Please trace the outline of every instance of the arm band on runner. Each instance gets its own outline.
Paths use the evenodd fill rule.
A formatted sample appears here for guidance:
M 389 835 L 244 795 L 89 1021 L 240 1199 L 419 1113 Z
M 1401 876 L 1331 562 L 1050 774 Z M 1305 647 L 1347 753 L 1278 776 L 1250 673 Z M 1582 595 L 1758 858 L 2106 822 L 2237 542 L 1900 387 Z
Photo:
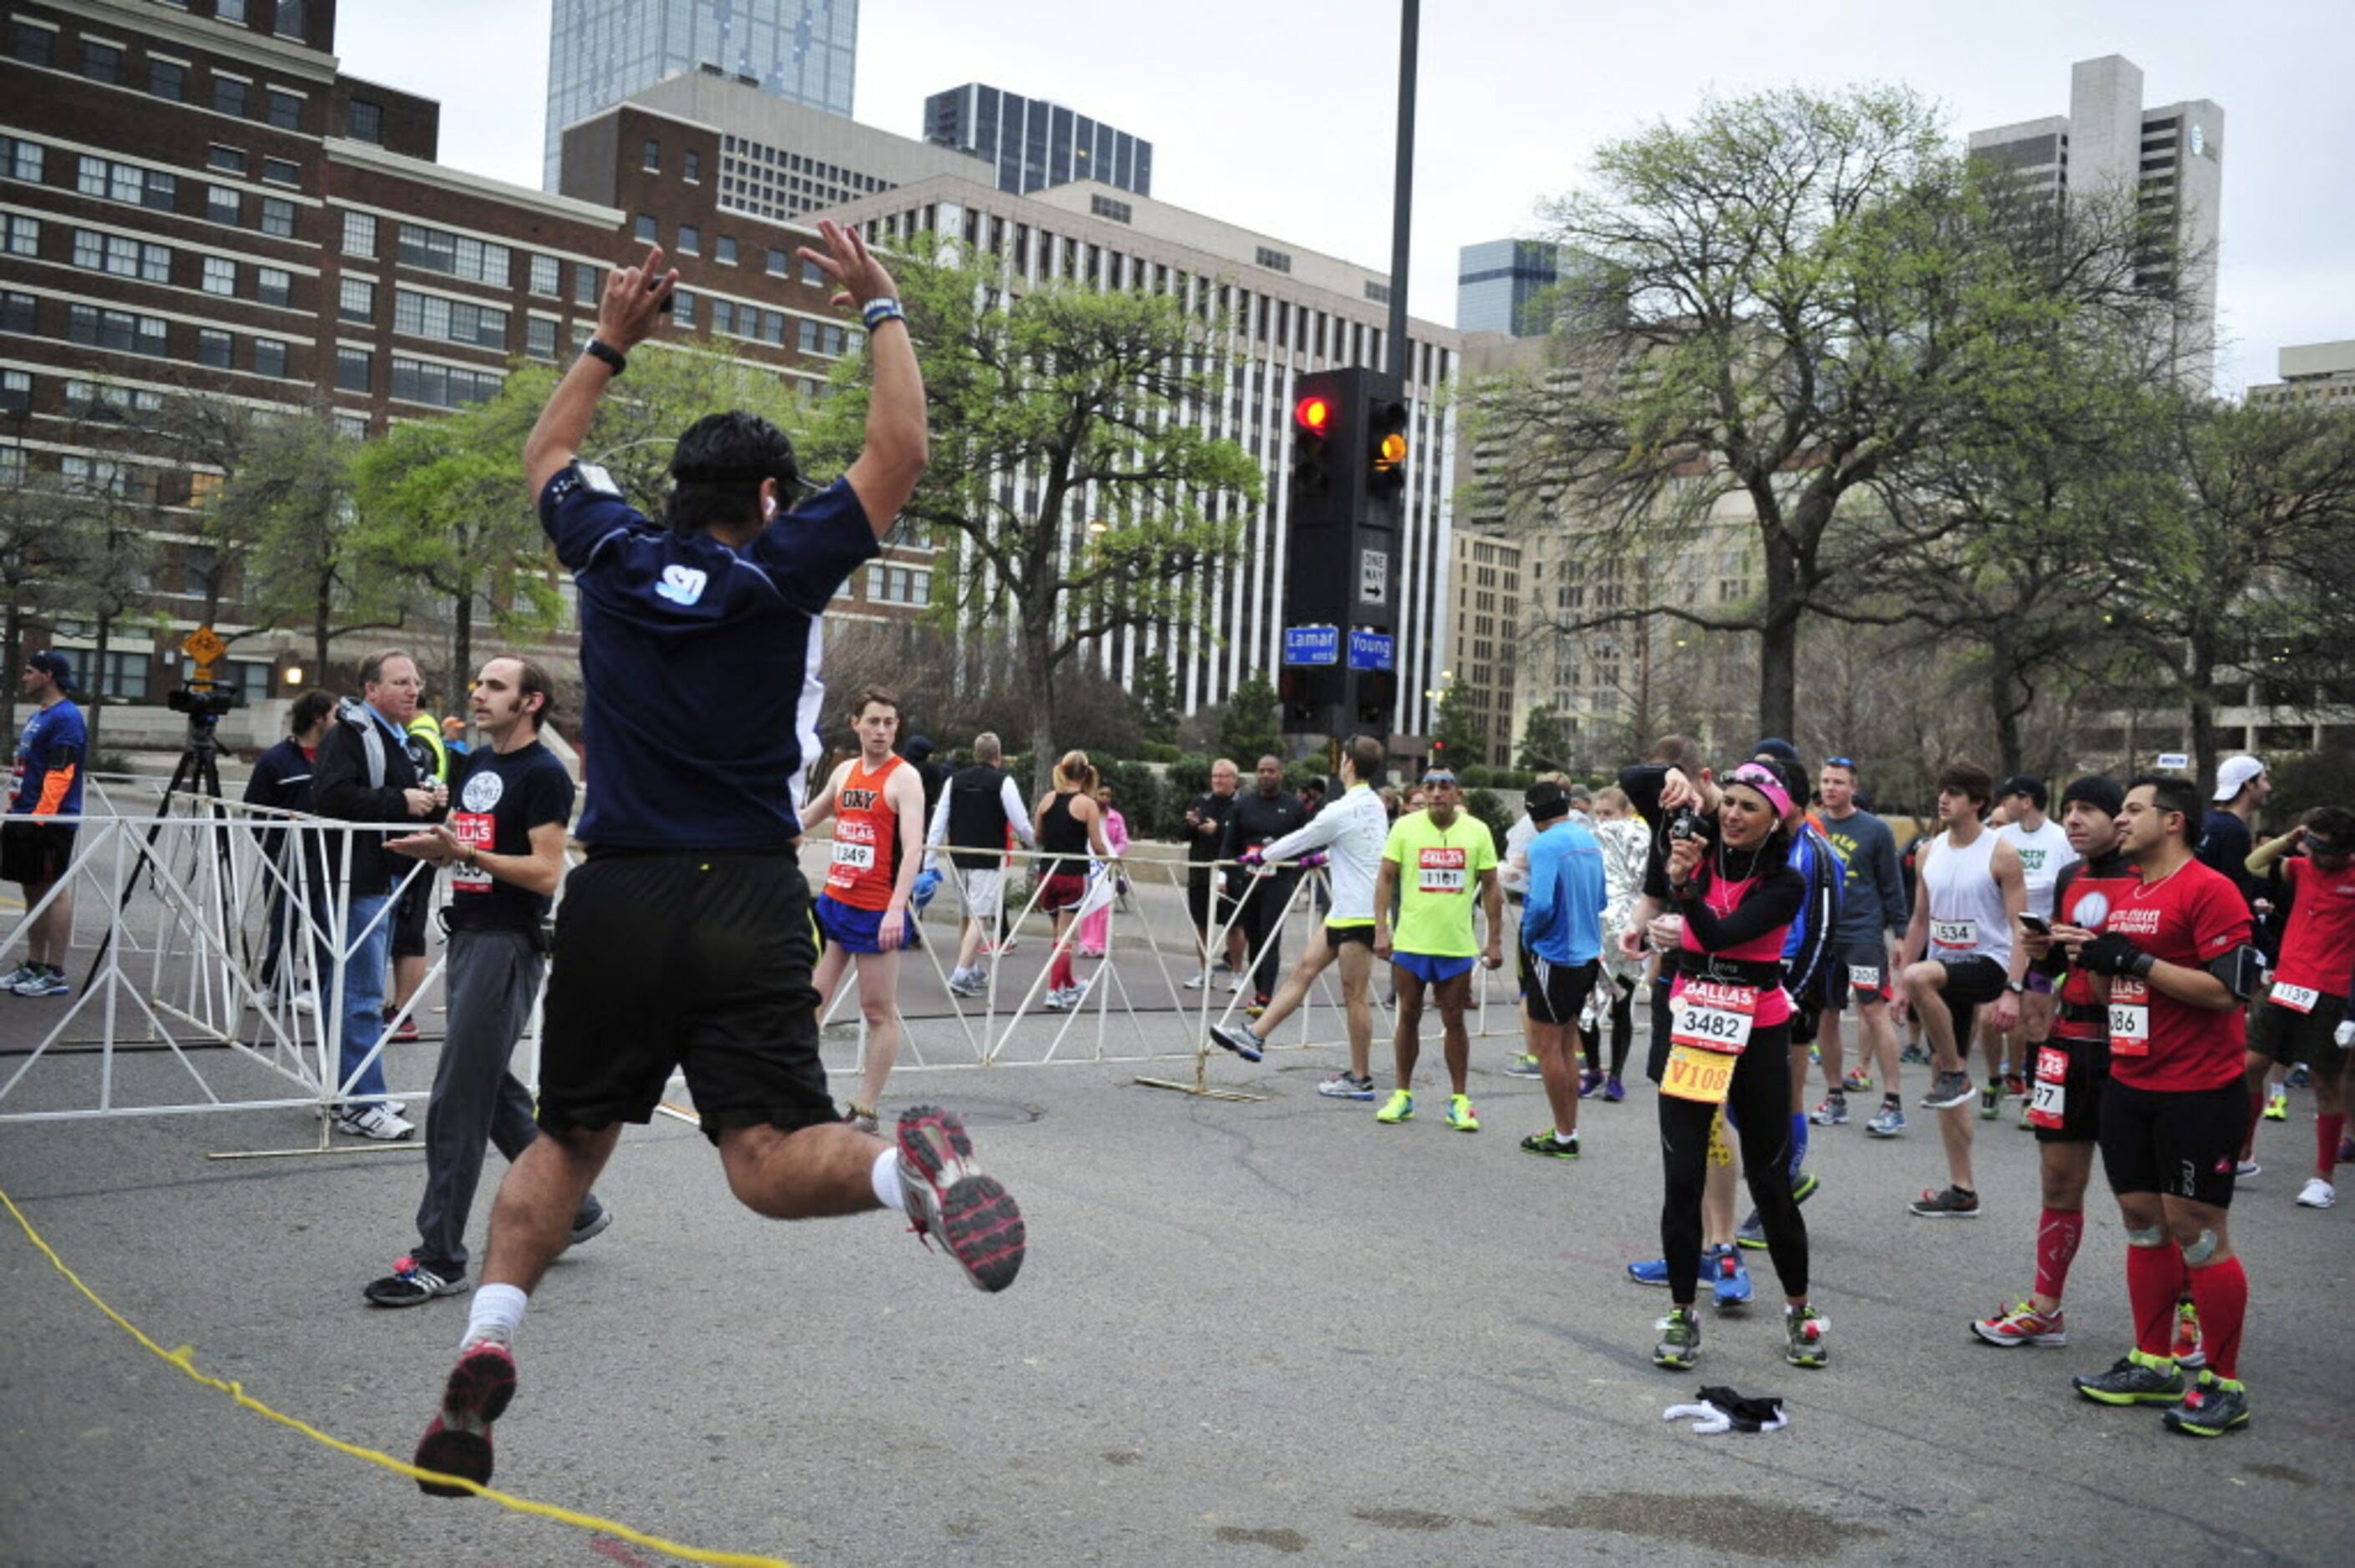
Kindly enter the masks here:
M 2262 982 L 2265 959 L 2257 948 L 2243 943 L 2206 965 L 2207 972 L 2223 983 L 2236 1001 L 2247 1001 L 2257 990 Z

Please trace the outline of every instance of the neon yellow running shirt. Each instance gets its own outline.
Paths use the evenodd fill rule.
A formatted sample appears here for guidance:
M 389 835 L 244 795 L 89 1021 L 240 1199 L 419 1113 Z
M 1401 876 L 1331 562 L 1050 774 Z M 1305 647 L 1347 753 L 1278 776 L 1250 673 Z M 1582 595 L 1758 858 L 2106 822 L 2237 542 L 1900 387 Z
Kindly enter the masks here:
M 1461 810 L 1445 830 L 1434 825 L 1426 810 L 1404 815 L 1391 827 L 1382 855 L 1399 867 L 1400 911 L 1393 931 L 1393 948 L 1399 951 L 1440 958 L 1468 958 L 1479 955 L 1473 915 L 1477 896 L 1479 874 L 1497 865 L 1494 836 L 1485 821 Z

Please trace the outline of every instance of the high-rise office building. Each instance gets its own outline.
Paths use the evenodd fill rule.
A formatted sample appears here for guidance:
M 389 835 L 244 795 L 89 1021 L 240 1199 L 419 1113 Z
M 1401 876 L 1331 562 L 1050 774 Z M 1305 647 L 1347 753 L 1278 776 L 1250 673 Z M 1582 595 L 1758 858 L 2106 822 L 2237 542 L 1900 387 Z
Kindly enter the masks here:
M 563 129 L 665 79 L 709 65 L 771 95 L 847 117 L 852 113 L 858 0 L 553 0 L 544 149 L 543 187 L 557 190 Z
M 1560 281 L 1564 262 L 1563 248 L 1541 240 L 1503 239 L 1460 247 L 1456 327 L 1461 333 L 1487 332 L 1517 336 L 1544 335 L 1551 324 L 1541 307 L 1543 293 Z
M 2069 113 L 1973 132 L 1967 141 L 1972 154 L 2004 165 L 2029 186 L 2048 191 L 2054 198 L 2132 193 L 2145 211 L 2161 213 L 2169 220 L 2184 269 L 2179 281 L 2188 306 L 2179 346 L 2186 384 L 2205 388 L 2212 373 L 2224 110 L 2211 101 L 2195 99 L 2147 109 L 2143 104 L 2143 72 L 2126 58 L 2115 55 L 2073 64 Z
M 2340 341 L 2284 347 L 2278 353 L 2279 382 L 2250 386 L 2246 400 L 2253 405 L 2307 405 L 2341 411 L 2355 411 L 2355 341 Z
M 932 95 L 926 100 L 924 141 L 956 149 L 991 164 L 998 190 L 1023 195 L 1073 181 L 1092 180 L 1141 196 L 1151 196 L 1152 143 L 1044 100 L 1029 99 L 984 84 L 971 83 Z

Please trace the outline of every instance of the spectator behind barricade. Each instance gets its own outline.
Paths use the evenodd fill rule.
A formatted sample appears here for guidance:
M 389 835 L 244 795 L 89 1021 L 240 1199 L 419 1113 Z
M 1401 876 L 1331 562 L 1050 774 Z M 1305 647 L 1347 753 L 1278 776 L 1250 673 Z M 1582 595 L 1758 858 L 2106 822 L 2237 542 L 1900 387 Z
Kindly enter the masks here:
M 421 684 L 416 663 L 406 652 L 389 651 L 372 655 L 360 665 L 361 699 L 346 699 L 322 739 L 314 763 L 314 795 L 317 814 L 342 822 L 373 824 L 439 820 L 447 801 L 446 789 L 425 778 L 406 743 Z M 387 959 L 392 938 L 391 888 L 411 862 L 388 853 L 380 832 L 357 832 L 329 836 L 329 872 L 341 885 L 344 994 L 337 1087 L 349 1099 L 367 1102 L 337 1112 L 336 1129 L 382 1141 L 408 1139 L 416 1129 L 386 1097 L 381 1057 L 353 1076 L 384 1031 L 383 999 Z
M 983 993 L 987 968 L 978 961 L 1001 916 L 1006 874 L 1002 864 L 1007 844 L 1017 841 L 1026 849 L 1035 842 L 1018 787 L 1002 767 L 1002 742 L 995 732 L 982 732 L 973 743 L 974 762 L 949 778 L 928 823 L 924 875 L 936 876 L 943 871 L 939 848 L 949 848 L 949 871 L 962 900 L 963 926 L 956 962 L 949 976 L 949 988 L 957 995 L 970 997 Z M 928 900 L 932 893 L 919 877 L 918 897 Z
M 1220 757 L 1211 765 L 1209 791 L 1192 798 L 1184 814 L 1188 868 L 1187 895 L 1189 918 L 1196 933 L 1201 969 L 1185 982 L 1186 989 L 1202 989 L 1215 973 L 1234 973 L 1233 989 L 1240 989 L 1243 936 L 1239 921 L 1231 921 L 1232 905 L 1221 888 L 1215 892 L 1211 865 L 1219 857 L 1222 836 L 1236 800 L 1239 771 L 1233 760 Z M 1214 954 L 1211 945 L 1221 927 L 1230 927 L 1223 957 Z
M 314 768 L 316 752 L 325 730 L 334 721 L 336 700 L 331 694 L 314 688 L 295 698 L 289 716 L 290 734 L 258 758 L 241 797 L 246 804 L 307 814 L 314 813 Z M 284 852 L 289 836 L 282 827 L 264 827 L 258 837 L 261 855 L 279 870 L 267 877 L 266 943 L 258 977 L 256 1004 L 264 1010 L 273 1009 L 286 934 L 290 896 L 296 891 L 312 906 L 314 918 L 324 927 L 324 896 L 327 880 L 315 833 L 297 833 L 296 839 L 309 842 L 312 851 L 300 866 Z
M 1124 818 L 1114 805 L 1114 791 L 1108 784 L 1098 787 L 1094 797 L 1103 817 L 1105 839 L 1115 857 L 1126 857 L 1131 842 Z M 1087 915 L 1080 923 L 1079 955 L 1083 958 L 1101 959 L 1107 955 L 1111 909 L 1109 906 Z M 1125 875 L 1119 877 L 1118 887 L 1123 894 L 1128 890 Z
M 82 780 L 86 768 L 87 734 L 81 711 L 65 694 L 73 683 L 72 664 L 63 652 L 46 649 L 29 655 L 20 682 L 24 694 L 37 705 L 22 731 L 15 759 L 15 779 L 5 828 L 0 831 L 0 877 L 19 885 L 27 909 L 35 908 L 56 886 L 55 899 L 30 926 L 27 960 L 0 982 L 19 996 L 65 995 L 70 989 L 62 969 L 72 932 L 71 887 L 58 887 L 71 861 L 78 824 L 49 820 L 79 816 L 82 810 Z
M 1280 943 L 1282 921 L 1300 876 L 1295 867 L 1260 876 L 1239 863 L 1227 872 L 1227 893 L 1240 906 L 1235 927 L 1245 933 L 1246 951 L 1259 955 L 1252 969 L 1253 1007 L 1265 1008 L 1283 975 Z M 1220 859 L 1235 863 L 1305 826 L 1308 818 L 1298 798 L 1284 790 L 1282 760 L 1271 755 L 1257 759 L 1254 791 L 1239 797 L 1227 820 Z
M 1322 779 L 1311 779 L 1302 787 L 1298 796 L 1309 820 L 1313 820 L 1323 808 L 1327 800 L 1327 786 Z
M 2254 756 L 2236 755 L 2221 763 L 2211 806 L 2196 847 L 2196 858 L 2232 881 L 2253 911 L 2263 890 L 2260 881 L 2248 871 L 2246 863 L 2254 849 L 2253 830 L 2256 815 L 2271 794 L 2272 784 L 2264 763 Z
M 941 799 L 949 776 L 948 768 L 933 760 L 936 749 L 927 736 L 916 735 L 909 739 L 903 749 L 904 759 L 913 767 L 923 789 L 924 820 L 929 824 Z
M 421 1032 L 410 1006 L 428 972 L 428 926 L 435 902 L 436 869 L 430 864 L 407 880 L 396 902 L 391 945 L 392 991 L 383 1009 L 387 1022 L 400 1019 L 393 1038 L 403 1043 L 418 1041 Z M 447 787 L 452 776 L 449 750 L 442 738 L 442 723 L 432 716 L 421 694 L 419 714 L 408 726 L 409 751 L 422 779 Z

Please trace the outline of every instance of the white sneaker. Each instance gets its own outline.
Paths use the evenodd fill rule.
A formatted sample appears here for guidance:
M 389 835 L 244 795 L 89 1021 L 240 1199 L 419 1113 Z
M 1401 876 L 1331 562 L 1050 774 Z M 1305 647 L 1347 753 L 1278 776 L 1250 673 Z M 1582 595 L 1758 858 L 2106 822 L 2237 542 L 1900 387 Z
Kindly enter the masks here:
M 252 993 L 249 1005 L 256 1011 L 267 1013 L 276 1012 L 280 1006 L 278 995 L 273 989 L 261 988 Z
M 16 969 L 0 977 L 0 990 L 13 991 L 17 985 L 35 977 L 37 972 L 36 966 L 27 960 L 19 964 Z
M 293 1010 L 298 1013 L 307 1015 L 315 1015 L 318 1006 L 308 993 L 298 995 L 292 1004 Z
M 1189 991 L 1203 990 L 1210 982 L 1210 974 L 1206 971 L 1192 975 L 1183 982 L 1183 989 Z
M 1241 994 L 1247 989 L 1249 979 L 1248 974 L 1237 973 L 1231 979 L 1228 988 L 1230 994 Z
M 2297 1205 L 2316 1209 L 2326 1209 L 2335 1205 L 2336 1199 L 2334 1187 L 2328 1181 L 2318 1176 L 2308 1179 L 2296 1201 Z
M 415 1127 L 400 1115 L 381 1105 L 369 1105 L 356 1111 L 348 1110 L 338 1113 L 335 1119 L 336 1129 L 348 1135 L 381 1141 L 400 1141 L 411 1138 L 416 1130 Z

